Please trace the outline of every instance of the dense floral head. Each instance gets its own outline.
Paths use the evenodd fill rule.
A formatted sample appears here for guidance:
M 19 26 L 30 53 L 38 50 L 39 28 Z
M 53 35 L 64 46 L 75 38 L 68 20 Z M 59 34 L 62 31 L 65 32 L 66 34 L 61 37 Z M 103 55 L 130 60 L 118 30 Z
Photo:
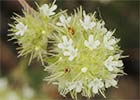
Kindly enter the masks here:
M 70 93 L 73 98 L 77 98 L 77 94 L 80 93 L 84 96 L 89 97 L 93 96 L 100 93 L 105 97 L 104 93 L 105 89 L 111 87 L 111 86 L 116 87 L 117 87 L 117 82 L 118 82 L 116 78 L 118 75 L 122 75 L 124 74 L 122 70 L 123 68 L 123 63 L 121 59 L 122 57 L 121 55 L 122 51 L 118 45 L 119 39 L 117 39 L 112 35 L 116 32 L 114 31 L 108 30 L 105 26 L 105 22 L 102 20 L 98 20 L 95 15 L 95 13 L 93 14 L 86 14 L 86 12 L 81 9 L 78 12 L 73 15 L 69 16 L 64 14 L 59 16 L 58 22 L 56 22 L 56 31 L 53 35 L 55 40 L 53 51 L 55 52 L 55 55 L 50 58 L 54 61 L 53 63 L 50 59 L 49 65 L 45 70 L 49 71 L 51 75 L 44 80 L 57 84 L 59 89 L 60 94 L 64 96 L 68 93 L 70 92 Z
M 31 15 L 27 13 L 24 13 L 25 17 L 18 17 L 14 18 L 16 21 L 15 25 L 10 25 L 12 26 L 13 38 L 18 40 L 18 44 L 21 45 L 19 53 L 19 56 L 22 56 L 30 54 L 30 62 L 33 58 L 37 58 L 41 60 L 41 61 L 44 66 L 44 61 L 47 61 L 47 65 L 44 70 L 49 72 L 50 76 L 46 77 L 45 80 L 51 83 L 58 85 L 58 89 L 61 95 L 65 96 L 66 94 L 70 93 L 73 98 L 77 99 L 77 94 L 80 93 L 84 96 L 89 98 L 97 94 L 101 93 L 105 97 L 104 93 L 105 89 L 111 87 L 111 86 L 116 87 L 118 82 L 116 77 L 124 74 L 123 70 L 123 63 L 121 59 L 122 57 L 122 51 L 118 45 L 119 39 L 117 39 L 113 36 L 115 31 L 108 30 L 105 26 L 105 22 L 96 18 L 95 13 L 91 14 L 88 14 L 81 8 L 76 11 L 70 17 L 64 10 L 56 14 L 55 11 L 57 7 L 54 3 L 50 5 L 45 4 L 39 7 L 39 12 L 35 12 L 35 14 Z
M 47 56 L 48 39 L 50 34 L 54 31 L 54 29 L 52 25 L 56 19 L 57 17 L 54 16 L 56 15 L 55 11 L 57 7 L 54 3 L 51 6 L 47 4 L 45 4 L 41 6 L 38 8 L 40 10 L 37 12 L 33 12 L 35 13 L 31 14 L 27 12 L 23 11 L 24 15 L 24 17 L 22 17 L 16 14 L 16 17 L 12 18 L 15 20 L 15 24 L 14 25 L 10 24 L 11 27 L 13 27 L 9 30 L 13 33 L 9 35 L 11 35 L 14 36 L 10 39 L 17 39 L 20 46 L 20 48 L 18 48 L 19 52 L 19 56 L 24 56 L 28 55 L 30 56 L 29 65 L 33 58 L 38 58 L 36 59 L 41 60 L 41 61 L 44 66 L 44 60 Z M 58 13 L 57 13 L 58 15 L 60 14 Z

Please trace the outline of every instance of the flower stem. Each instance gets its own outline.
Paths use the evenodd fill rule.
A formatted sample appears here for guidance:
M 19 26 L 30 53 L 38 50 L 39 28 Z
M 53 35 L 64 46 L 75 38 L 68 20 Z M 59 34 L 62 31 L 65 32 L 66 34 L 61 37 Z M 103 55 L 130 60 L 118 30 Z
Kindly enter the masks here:
M 31 14 L 33 14 L 34 10 L 35 11 L 26 1 L 27 0 L 18 0 L 18 1 L 24 9 L 25 11 Z

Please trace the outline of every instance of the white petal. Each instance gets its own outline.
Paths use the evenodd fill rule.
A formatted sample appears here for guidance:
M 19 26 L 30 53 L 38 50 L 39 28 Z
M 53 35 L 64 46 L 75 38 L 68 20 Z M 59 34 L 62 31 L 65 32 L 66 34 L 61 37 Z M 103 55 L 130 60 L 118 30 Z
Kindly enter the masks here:
M 92 92 L 96 94 L 98 93 L 98 88 L 94 86 L 93 88 L 92 86 Z
M 16 35 L 20 35 L 20 31 L 19 31 L 14 34 Z
M 94 35 L 89 35 L 89 39 L 88 37 L 89 41 L 90 42 L 94 41 L 93 36 Z
M 76 88 L 76 92 L 79 93 L 81 92 L 82 88 L 83 87 L 77 86 Z
M 69 61 L 72 61 L 74 58 L 75 57 L 71 56 L 69 57 Z
M 121 61 L 117 61 L 117 67 L 122 67 L 123 66 L 123 62 L 120 60 Z
M 60 19 L 61 23 L 65 23 L 65 16 L 63 15 L 61 15 L 59 19 Z
M 63 26 L 63 24 L 59 22 L 57 22 L 56 25 L 59 26 Z
M 72 45 L 73 42 L 71 38 L 69 41 L 70 46 L 71 45 Z
M 68 40 L 66 36 L 62 36 L 62 38 L 65 44 Z
M 113 71 L 113 67 L 110 65 L 108 65 L 107 68 L 109 71 Z
M 88 69 L 87 68 L 87 67 L 83 67 L 81 70 L 81 72 L 85 73 L 85 71 L 86 73 Z
M 91 28 L 92 29 L 96 24 L 97 23 L 93 22 L 90 24 Z
M 89 44 L 87 40 L 85 40 L 84 43 L 84 44 L 87 48 Z
M 84 23 L 89 24 L 90 20 L 90 16 L 86 15 L 84 19 Z
M 65 47 L 62 45 L 64 44 L 60 43 L 57 45 L 59 49 L 60 47 L 61 49 Z
M 57 5 L 53 5 L 50 9 L 52 11 L 56 10 L 57 9 Z
M 98 40 L 96 40 L 95 43 L 96 46 L 99 46 L 100 45 L 100 41 Z
M 68 23 L 70 23 L 71 19 L 71 17 L 68 17 L 67 20 Z
M 69 51 L 64 51 L 63 55 L 64 53 L 64 56 L 70 56 L 71 55 Z

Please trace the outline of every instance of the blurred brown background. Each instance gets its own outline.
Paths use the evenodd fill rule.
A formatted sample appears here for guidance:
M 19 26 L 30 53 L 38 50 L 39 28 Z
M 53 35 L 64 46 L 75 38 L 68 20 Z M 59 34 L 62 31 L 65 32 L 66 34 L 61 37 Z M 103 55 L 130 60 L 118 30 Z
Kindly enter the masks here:
M 58 5 L 59 9 L 68 9 L 70 13 L 71 12 L 76 8 L 82 5 L 84 9 L 88 12 L 92 12 L 97 11 L 98 18 L 102 18 L 105 20 L 106 26 L 108 29 L 112 29 L 116 28 L 116 37 L 121 38 L 120 45 L 121 47 L 124 51 L 124 55 L 129 55 L 129 57 L 124 59 L 124 63 L 125 67 L 124 70 L 128 75 L 121 77 L 117 89 L 113 88 L 108 89 L 106 93 L 108 99 L 112 100 L 125 99 L 136 100 L 140 99 L 139 96 L 139 84 L 140 86 L 139 81 L 140 81 L 139 76 L 139 49 L 140 51 L 139 42 L 139 9 L 139 0 L 56 0 L 56 4 Z M 19 14 L 19 15 L 23 15 L 21 10 L 22 8 L 18 1 L 14 0 L 0 0 L 0 53 L 0 76 L 3 77 L 8 77 L 8 78 L 12 84 L 20 84 L 22 83 L 21 79 L 26 81 L 23 82 L 28 82 L 36 88 L 41 88 L 42 92 L 43 90 L 44 95 L 47 95 L 56 100 L 62 100 L 62 98 L 62 97 L 58 95 L 56 87 L 50 87 L 45 83 L 47 82 L 42 82 L 42 79 L 47 75 L 44 71 L 43 73 L 43 68 L 40 64 L 35 61 L 32 62 L 31 66 L 26 65 L 27 61 L 26 58 L 21 58 L 17 59 L 17 53 L 16 48 L 19 45 L 12 43 L 16 41 L 11 41 L 9 42 L 7 41 L 9 37 L 7 37 L 7 34 L 11 34 L 8 31 L 9 28 L 8 23 L 12 23 L 14 21 L 10 18 L 13 16 L 13 12 L 15 12 Z M 53 2 L 52 0 L 34 0 L 40 4 L 46 3 Z M 33 1 L 33 0 L 28 0 L 28 2 L 32 7 L 36 9 L 36 7 Z M 26 72 L 22 72 L 22 67 L 20 66 L 29 66 L 23 71 L 27 71 L 27 73 Z M 102 97 L 98 96 L 94 98 L 97 99 L 103 99 Z M 68 95 L 68 97 L 67 98 L 63 98 L 63 99 L 67 100 L 71 100 Z M 85 98 L 81 98 L 81 100 L 88 100 Z M 24 77 L 25 73 L 28 74 Z M 46 99 L 49 100 L 53 100 L 51 99 Z M 12 73 L 15 72 L 14 74 Z M 29 81 L 26 80 L 31 80 Z M 43 84 L 41 85 L 38 84 Z

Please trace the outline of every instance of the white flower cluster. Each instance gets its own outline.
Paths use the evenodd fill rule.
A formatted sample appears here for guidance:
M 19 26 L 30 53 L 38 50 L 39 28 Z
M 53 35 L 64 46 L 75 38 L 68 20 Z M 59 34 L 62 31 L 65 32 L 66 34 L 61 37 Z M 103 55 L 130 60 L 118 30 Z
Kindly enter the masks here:
M 46 16 L 49 17 L 55 14 L 54 10 L 55 11 L 57 9 L 57 5 L 52 5 L 50 8 L 48 4 L 45 4 L 43 5 L 39 8 L 40 12 L 41 13 Z M 14 34 L 17 35 L 23 36 L 24 34 L 27 30 L 27 25 L 25 25 L 21 22 L 20 21 L 17 25 L 16 23 L 16 30 L 19 30 Z M 62 18 L 61 17 L 61 19 L 62 19 Z
M 114 50 L 114 47 L 113 47 L 118 41 L 115 37 L 111 36 L 113 35 L 113 32 L 107 31 L 107 30 L 104 26 L 105 23 L 103 22 L 99 23 L 101 24 L 94 22 L 92 22 L 90 16 L 88 15 L 86 15 L 85 11 L 83 11 L 84 21 L 80 20 L 82 19 L 78 20 L 80 21 L 82 27 L 86 30 L 91 29 L 96 26 L 99 29 L 105 30 L 103 31 L 107 33 L 104 35 L 103 42 L 105 47 L 110 50 Z M 63 42 L 58 44 L 58 48 L 62 49 L 63 51 L 64 56 L 69 56 L 69 60 L 72 61 L 77 55 L 77 53 L 78 49 L 74 49 L 74 47 L 72 45 L 73 42 L 72 39 L 70 39 L 68 40 L 66 36 L 62 36 Z M 123 65 L 122 61 L 117 59 L 117 61 L 113 61 L 112 62 L 113 58 L 111 55 L 110 57 L 108 57 L 104 63 L 104 64 L 109 71 L 112 71 L 114 67 L 122 67 Z M 84 45 L 90 49 L 91 50 L 95 49 L 101 45 L 99 44 L 101 44 L 99 40 L 94 40 L 94 36 L 90 34 L 88 38 L 89 39 L 84 41 Z M 64 15 L 62 15 L 59 17 L 60 21 L 55 25 L 62 26 L 65 28 L 67 28 L 68 27 L 71 20 L 71 17 L 69 17 L 66 19 Z
M 41 33 L 36 37 L 40 37 L 47 36 L 42 40 L 47 40 L 48 37 L 50 40 L 46 41 L 49 43 L 50 41 L 55 44 L 54 48 L 51 48 L 50 52 L 43 48 L 44 45 L 40 47 L 35 45 L 35 53 L 40 54 L 42 53 L 39 53 L 41 50 L 46 51 L 44 57 L 47 53 L 51 55 L 50 60 L 47 55 L 48 62 L 47 71 L 51 72 L 51 75 L 46 78 L 47 81 L 56 82 L 59 87 L 60 94 L 65 95 L 70 92 L 72 96 L 76 96 L 78 92 L 79 93 L 83 93 L 86 97 L 90 97 L 94 94 L 98 94 L 99 93 L 104 94 L 105 89 L 112 86 L 117 87 L 117 83 L 116 77 L 120 74 L 124 74 L 122 70 L 123 63 L 121 59 L 122 58 L 121 54 L 122 52 L 117 44 L 120 41 L 113 36 L 114 31 L 109 31 L 105 26 L 105 22 L 101 20 L 96 19 L 94 15 L 91 16 L 81 9 L 78 10 L 78 12 L 75 12 L 75 15 L 68 16 L 65 12 L 61 12 L 55 15 L 60 15 L 58 16 L 52 16 L 56 14 L 53 12 L 57 9 L 57 5 L 52 4 L 51 6 L 44 4 L 39 9 L 43 22 L 47 23 L 43 24 L 50 27 L 41 28 L 37 30 Z M 17 23 L 15 28 L 18 31 L 14 34 L 21 36 L 28 35 L 24 32 L 30 33 L 30 30 L 28 28 L 32 26 L 27 23 L 27 25 L 22 24 L 26 21 Z M 42 45 L 43 43 L 47 46 L 46 42 L 40 42 L 41 40 L 37 38 L 39 42 L 38 44 Z M 53 30 L 49 34 L 45 34 L 47 29 Z M 51 61 L 51 57 L 55 59 L 56 56 L 56 60 Z M 27 95 L 26 93 L 24 94 L 30 97 L 33 93 Z M 49 19 L 52 20 L 53 23 L 50 23 Z M 38 27 L 43 25 L 41 23 Z M 42 61 L 42 56 L 41 59 Z
M 116 87 L 117 83 L 117 80 L 113 79 L 116 78 L 116 75 L 113 75 L 111 76 L 110 77 L 108 80 L 104 80 L 97 78 L 96 78 L 88 83 L 88 88 L 91 88 L 92 92 L 92 93 L 96 94 L 100 92 L 98 91 L 101 91 L 103 87 L 107 88 L 112 87 L 110 86 Z M 74 90 L 78 93 L 80 93 L 84 87 L 83 86 L 83 81 L 74 81 L 76 82 L 71 82 L 67 83 L 68 91 L 70 91 Z
M 84 19 L 82 20 L 81 18 L 79 21 L 80 25 L 82 26 L 85 31 L 91 30 L 94 28 L 95 28 L 105 33 L 102 40 L 96 39 L 94 35 L 89 33 L 87 41 L 86 38 L 83 43 L 85 47 L 92 51 L 95 49 L 96 49 L 103 45 L 105 49 L 109 50 L 111 51 L 115 49 L 114 45 L 119 41 L 115 37 L 111 36 L 113 35 L 113 32 L 107 30 L 104 26 L 105 25 L 104 21 L 98 22 L 92 21 L 90 16 L 88 15 L 86 15 L 85 11 L 83 11 L 83 15 Z M 97 77 L 92 80 L 89 81 L 88 86 L 92 91 L 92 93 L 96 94 L 100 92 L 103 88 L 107 88 L 112 87 L 110 86 L 116 87 L 117 83 L 117 80 L 114 79 L 117 77 L 117 74 L 112 74 L 108 77 L 110 78 L 105 79 L 97 78 Z M 63 35 L 62 38 L 63 42 L 59 43 L 58 43 L 57 47 L 62 50 L 63 55 L 65 56 L 69 56 L 69 61 L 73 61 L 78 55 L 79 54 L 80 56 L 80 53 L 77 48 L 75 50 L 73 46 L 73 42 L 72 38 L 69 38 L 65 35 Z M 119 59 L 122 57 L 118 54 L 119 55 L 109 56 L 109 57 L 105 59 L 103 64 L 105 67 L 110 73 L 114 71 L 119 67 L 122 67 L 123 65 L 123 64 L 122 60 Z M 82 92 L 83 87 L 84 89 L 83 83 L 85 83 L 81 80 L 76 80 L 78 81 L 68 82 L 67 87 L 68 91 L 72 91 L 73 90 L 77 92 L 78 93 Z M 59 18 L 60 22 L 57 22 L 56 25 L 62 27 L 66 28 L 70 27 L 70 22 L 71 24 L 72 18 L 70 17 L 67 18 L 63 15 L 62 14 Z M 88 71 L 88 67 L 82 67 L 79 73 L 85 73 Z

